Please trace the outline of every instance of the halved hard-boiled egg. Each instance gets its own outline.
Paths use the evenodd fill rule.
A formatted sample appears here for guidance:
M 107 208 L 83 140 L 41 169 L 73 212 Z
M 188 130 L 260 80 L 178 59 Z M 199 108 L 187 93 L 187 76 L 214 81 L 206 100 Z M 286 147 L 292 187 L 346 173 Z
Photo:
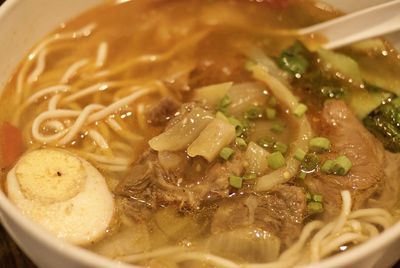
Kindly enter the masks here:
M 13 169 L 8 173 L 6 184 L 9 199 L 27 216 L 58 237 L 77 245 L 86 245 L 97 240 L 105 234 L 113 216 L 114 204 L 113 197 L 107 186 L 105 179 L 98 170 L 85 160 L 65 150 L 53 149 L 40 149 L 24 154 Z

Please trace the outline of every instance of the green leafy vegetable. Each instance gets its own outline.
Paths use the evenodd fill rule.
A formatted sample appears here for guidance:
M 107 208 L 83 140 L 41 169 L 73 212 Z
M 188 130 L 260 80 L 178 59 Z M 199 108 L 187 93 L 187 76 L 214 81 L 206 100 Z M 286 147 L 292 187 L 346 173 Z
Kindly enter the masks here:
M 300 74 L 304 74 L 307 70 L 309 66 L 309 62 L 307 58 L 308 51 L 301 42 L 297 41 L 292 46 L 287 49 L 283 51 L 278 59 L 278 64 L 281 69 L 287 71 L 293 75 Z
M 385 148 L 391 151 L 396 153 L 400 152 L 400 97 L 398 97 L 389 102 L 385 104 L 381 105 L 367 116 L 363 121 L 364 125 L 384 144 Z

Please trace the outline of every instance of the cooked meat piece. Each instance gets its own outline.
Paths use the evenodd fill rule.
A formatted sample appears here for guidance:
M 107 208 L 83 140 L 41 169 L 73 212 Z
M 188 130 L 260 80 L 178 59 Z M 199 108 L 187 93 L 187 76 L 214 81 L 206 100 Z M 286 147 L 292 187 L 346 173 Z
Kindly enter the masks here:
M 368 205 L 375 207 L 382 207 L 388 210 L 392 210 L 398 201 L 397 195 L 399 197 L 400 189 L 400 153 L 392 153 L 388 151 L 385 151 L 385 160 L 384 171 L 385 175 L 383 187 L 372 196 L 368 201 Z
M 171 117 L 180 107 L 181 105 L 178 101 L 173 98 L 169 96 L 162 98 L 157 104 L 146 111 L 145 115 L 149 124 L 151 125 L 158 126 L 164 125 Z
M 124 179 L 117 187 L 115 193 L 119 196 L 127 197 L 130 200 L 133 207 L 137 207 L 139 211 L 144 208 L 153 209 L 168 205 L 175 205 L 182 209 L 191 210 L 200 208 L 202 202 L 208 202 L 229 195 L 229 183 L 228 178 L 230 174 L 241 175 L 243 171 L 242 153 L 237 151 L 230 161 L 209 163 L 200 157 L 190 158 L 183 153 L 167 152 L 158 153 L 152 150 L 148 150 L 137 163 L 133 166 L 129 176 Z M 176 160 L 180 165 L 174 164 Z
M 222 201 L 219 206 L 214 216 L 211 227 L 211 232 L 216 233 L 229 231 L 240 228 L 251 226 L 263 229 L 280 237 L 284 245 L 290 245 L 300 234 L 304 219 L 308 215 L 306 210 L 307 204 L 304 189 L 296 186 L 281 185 L 275 188 L 273 191 L 259 194 L 249 194 L 244 196 L 232 197 L 228 200 Z M 236 200 L 231 199 L 236 198 Z
M 367 131 L 343 101 L 336 100 L 327 102 L 324 106 L 321 117 L 321 131 L 320 135 L 328 138 L 331 142 L 332 146 L 331 151 L 321 155 L 322 162 L 328 159 L 333 159 L 341 155 L 347 156 L 351 161 L 353 166 L 347 175 L 343 176 L 333 175 L 328 175 L 320 171 L 308 176 L 305 181 L 311 192 L 314 193 L 322 194 L 324 198 L 325 214 L 328 217 L 336 215 L 339 211 L 341 202 L 340 190 L 349 190 L 353 198 L 353 209 L 360 208 L 365 202 L 382 184 L 382 180 L 384 177 L 384 166 L 385 160 L 383 147 L 377 139 Z

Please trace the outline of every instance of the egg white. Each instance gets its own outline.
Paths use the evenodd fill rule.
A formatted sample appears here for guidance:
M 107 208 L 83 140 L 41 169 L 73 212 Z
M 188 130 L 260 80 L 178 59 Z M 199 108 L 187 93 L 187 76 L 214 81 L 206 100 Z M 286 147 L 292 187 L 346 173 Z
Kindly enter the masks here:
M 85 174 L 85 179 L 76 195 L 66 200 L 51 202 L 43 202 L 40 198 L 34 199 L 25 195 L 21 188 L 16 172 L 18 165 L 24 165 L 24 161 L 20 159 L 16 166 L 8 173 L 6 184 L 9 199 L 26 215 L 34 221 L 58 237 L 76 245 L 87 245 L 97 240 L 103 236 L 108 228 L 113 216 L 114 204 L 113 196 L 109 190 L 104 177 L 100 174 L 98 170 L 85 160 L 64 150 L 42 149 L 40 153 L 60 153 L 77 158 L 82 164 Z M 52 168 L 53 161 L 40 162 L 40 156 L 37 164 L 46 167 Z M 48 180 L 48 174 L 43 174 L 44 178 Z M 21 174 L 24 176 L 29 176 L 29 174 Z

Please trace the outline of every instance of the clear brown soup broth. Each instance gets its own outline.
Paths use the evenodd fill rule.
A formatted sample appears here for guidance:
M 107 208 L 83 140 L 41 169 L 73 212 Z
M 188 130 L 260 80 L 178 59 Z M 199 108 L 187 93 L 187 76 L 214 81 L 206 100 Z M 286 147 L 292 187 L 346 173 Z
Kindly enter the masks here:
M 98 44 L 106 40 L 109 49 L 105 68 L 112 69 L 132 59 L 145 55 L 164 55 L 176 47 L 176 52 L 166 60 L 155 63 L 136 64 L 122 70 L 104 79 L 91 76 L 93 70 L 87 69 L 70 81 L 73 87 L 82 88 L 95 83 L 116 80 L 134 81 L 139 84 L 151 81 L 162 81 L 169 89 L 168 94 L 172 94 L 182 102 L 190 101 L 192 94 L 191 90 L 202 86 L 229 81 L 240 83 L 254 80 L 243 67 L 246 61 L 245 51 L 255 45 L 262 47 L 271 57 L 275 57 L 295 40 L 295 36 L 274 34 L 270 29 L 295 29 L 338 16 L 338 11 L 323 9 L 313 2 L 307 1 L 291 1 L 283 8 L 274 6 L 265 1 L 216 1 L 191 0 L 181 1 L 171 0 L 165 1 L 154 0 L 150 1 L 130 1 L 122 3 L 109 2 L 93 9 L 64 24 L 52 34 L 76 30 L 94 22 L 97 27 L 90 36 L 81 40 L 61 42 L 48 54 L 45 73 L 30 88 L 30 92 L 24 90 L 21 95 L 25 98 L 37 90 L 54 84 L 62 76 L 62 72 L 79 59 L 87 58 L 95 59 Z M 170 245 L 187 245 L 202 246 L 202 241 L 210 234 L 210 220 L 217 206 L 214 202 L 195 212 L 180 213 L 173 208 L 162 208 L 154 212 L 145 226 L 139 225 L 130 219 L 123 210 L 123 205 L 118 209 L 115 221 L 105 239 L 88 248 L 106 255 L 105 244 L 127 231 L 137 232 L 137 251 L 148 251 Z M 0 101 L 0 122 L 5 121 L 13 122 L 22 131 L 26 150 L 43 146 L 31 138 L 30 131 L 33 119 L 40 112 L 47 108 L 47 103 L 44 99 L 27 108 L 20 119 L 15 119 L 14 108 L 19 105 L 19 97 L 14 94 L 18 76 L 14 75 L 7 85 Z M 108 139 L 129 143 L 134 150 L 133 161 L 147 148 L 147 140 L 161 132 L 162 128 L 149 126 L 141 128 L 135 116 L 136 109 L 129 107 L 116 116 L 127 128 L 144 137 L 138 141 L 125 140 L 111 132 Z M 81 108 L 89 103 L 110 104 L 114 95 L 111 90 L 100 94 L 94 94 L 76 101 L 71 108 Z M 185 225 L 182 231 L 167 239 L 157 225 Z M 104 172 L 100 170 L 105 176 L 111 188 L 127 174 Z M 83 138 L 78 137 L 63 147 L 78 150 L 90 145 Z M 144 106 L 157 104 L 162 94 L 158 93 L 141 99 Z M 150 244 L 140 245 L 141 239 L 146 240 L 146 234 L 139 231 L 148 227 Z M 288 123 L 289 133 L 297 130 L 285 119 L 284 108 L 280 108 L 282 112 L 282 120 Z M 179 76 L 179 72 L 186 72 L 195 69 L 189 77 Z M 291 135 L 281 136 L 282 142 L 290 142 Z M 308 96 L 299 92 L 299 96 L 302 100 Z M 241 261 L 241 257 L 229 256 L 230 258 Z M 2 170 L 3 181 L 8 170 Z M 253 132 L 254 139 L 260 138 L 259 134 Z M 33 70 L 34 64 L 27 71 Z

